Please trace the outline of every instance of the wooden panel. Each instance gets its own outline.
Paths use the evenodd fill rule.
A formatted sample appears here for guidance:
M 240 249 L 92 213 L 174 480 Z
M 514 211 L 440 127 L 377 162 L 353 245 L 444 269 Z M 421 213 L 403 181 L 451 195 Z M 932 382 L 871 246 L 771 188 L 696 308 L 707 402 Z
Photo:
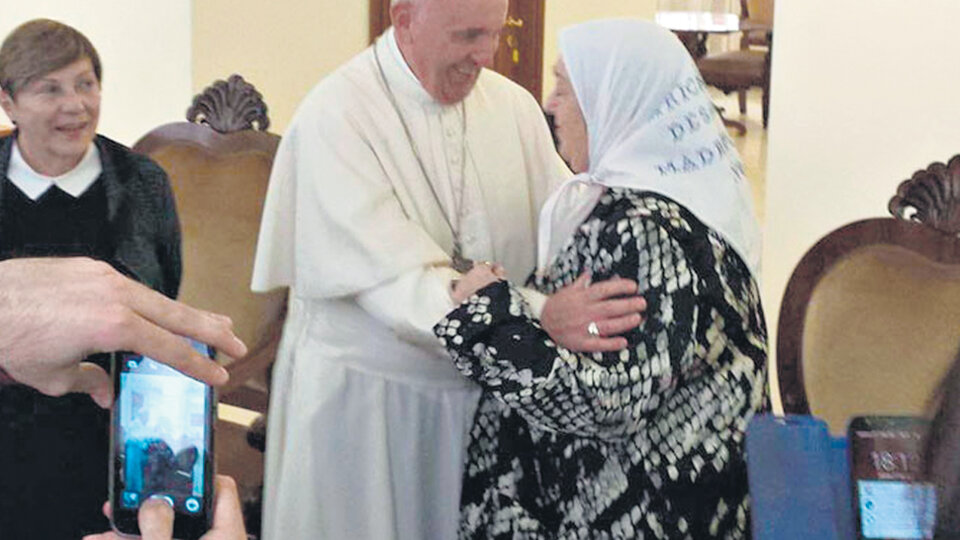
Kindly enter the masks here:
M 544 23 L 544 0 L 512 0 L 510 4 L 506 22 L 501 39 L 501 43 L 494 61 L 494 69 L 527 89 L 540 102 L 542 97 L 543 45 Z
M 389 12 L 390 0 L 370 0 L 369 5 L 370 16 L 369 25 L 369 42 L 372 43 L 391 25 Z

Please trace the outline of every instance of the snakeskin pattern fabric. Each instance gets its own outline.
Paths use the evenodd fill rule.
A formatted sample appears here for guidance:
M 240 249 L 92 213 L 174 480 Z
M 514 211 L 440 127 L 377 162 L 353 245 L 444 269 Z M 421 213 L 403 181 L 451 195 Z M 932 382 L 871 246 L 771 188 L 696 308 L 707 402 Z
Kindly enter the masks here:
M 618 352 L 578 354 L 557 346 L 541 327 L 518 290 L 502 281 L 479 290 L 433 329 L 451 353 L 459 370 L 485 388 L 472 430 L 461 503 L 460 537 L 474 539 L 749 538 L 748 500 L 743 442 L 747 422 L 766 406 L 766 333 L 756 281 L 730 244 L 676 202 L 655 193 L 610 188 L 546 272 L 533 278 L 533 285 L 549 295 L 589 271 L 596 282 L 617 275 L 636 280 L 648 306 L 641 327 L 627 333 L 628 347 Z

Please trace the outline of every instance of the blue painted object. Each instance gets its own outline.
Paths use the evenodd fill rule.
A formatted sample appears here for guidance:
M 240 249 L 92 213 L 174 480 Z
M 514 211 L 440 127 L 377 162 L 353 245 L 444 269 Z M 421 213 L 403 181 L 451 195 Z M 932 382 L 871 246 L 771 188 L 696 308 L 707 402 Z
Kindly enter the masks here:
M 794 415 L 781 416 L 759 415 L 752 420 L 747 429 L 746 444 L 749 483 L 752 505 L 753 540 L 850 540 L 855 539 L 846 437 L 831 437 L 825 422 L 812 416 Z

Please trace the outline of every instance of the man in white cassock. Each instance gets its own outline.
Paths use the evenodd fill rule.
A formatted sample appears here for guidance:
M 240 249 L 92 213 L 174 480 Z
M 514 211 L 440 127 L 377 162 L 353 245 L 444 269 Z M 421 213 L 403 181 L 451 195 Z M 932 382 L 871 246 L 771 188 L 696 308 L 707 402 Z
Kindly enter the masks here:
M 395 0 L 390 10 L 393 26 L 370 47 L 322 80 L 301 104 L 278 149 L 266 201 L 253 278 L 254 291 L 290 286 L 290 306 L 273 374 L 268 432 L 263 534 L 267 540 L 312 539 L 451 539 L 456 537 L 463 456 L 480 389 L 460 376 L 430 328 L 454 307 L 448 292 L 472 259 L 502 262 L 510 279 L 521 283 L 535 266 L 536 222 L 541 202 L 569 173 L 556 153 L 539 104 L 524 89 L 489 69 L 506 15 L 507 0 Z M 603 338 L 586 335 L 586 322 L 551 327 L 548 323 L 572 312 L 580 317 L 613 315 L 606 297 L 624 290 L 545 296 L 529 291 L 529 302 L 542 311 L 545 328 L 562 343 L 564 327 L 589 339 L 584 347 L 604 347 Z

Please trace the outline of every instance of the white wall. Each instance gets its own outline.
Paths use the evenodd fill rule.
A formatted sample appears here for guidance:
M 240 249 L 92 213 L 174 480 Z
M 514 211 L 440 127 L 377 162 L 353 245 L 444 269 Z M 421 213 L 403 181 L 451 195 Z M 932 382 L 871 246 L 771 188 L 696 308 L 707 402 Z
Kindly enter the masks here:
M 135 1 L 107 0 L 4 0 L 0 9 L 0 36 L 5 37 L 13 28 L 30 19 L 41 17 L 55 19 L 75 27 L 89 38 L 100 54 L 104 73 L 101 116 L 98 132 L 129 145 L 146 132 L 160 124 L 183 119 L 192 97 L 191 72 L 191 0 Z M 0 123 L 9 124 L 9 120 L 0 111 Z
M 781 298 L 789 276 L 803 254 L 821 237 L 841 225 L 859 219 L 886 215 L 886 205 L 899 182 L 933 161 L 943 161 L 960 152 L 960 71 L 955 68 L 960 49 L 955 21 L 960 20 L 960 3 L 955 0 L 789 0 L 776 3 L 768 161 L 763 287 L 765 307 L 771 332 L 775 331 Z

